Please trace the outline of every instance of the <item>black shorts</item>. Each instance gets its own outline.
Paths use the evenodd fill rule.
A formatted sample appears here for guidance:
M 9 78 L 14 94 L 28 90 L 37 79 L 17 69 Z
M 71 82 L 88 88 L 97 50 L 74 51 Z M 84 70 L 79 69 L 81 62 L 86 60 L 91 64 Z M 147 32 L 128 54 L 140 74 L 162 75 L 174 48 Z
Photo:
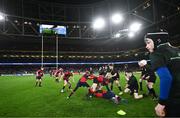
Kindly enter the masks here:
M 138 93 L 138 88 L 139 90 L 138 86 L 133 86 L 135 87 L 128 87 L 133 95 L 133 93 Z
M 106 92 L 108 93 L 103 94 L 103 98 L 108 99 L 112 99 L 110 98 L 115 97 L 115 94 L 113 92 L 109 91 Z
M 37 79 L 39 80 L 43 78 L 40 76 L 36 76 L 36 80 Z
M 151 77 L 146 81 L 149 82 L 155 83 L 156 79 L 155 77 Z
M 118 80 L 119 82 L 119 78 L 118 77 L 114 77 L 110 79 L 110 83 L 111 82 Z
M 96 77 L 94 80 L 93 78 L 93 83 L 99 84 L 97 83 L 99 83 Z
M 110 79 L 104 79 L 102 83 L 103 86 L 105 86 L 109 84 L 110 83 Z
M 77 85 L 77 87 L 90 87 L 88 83 L 86 82 L 78 82 Z
M 112 79 L 111 77 L 109 80 L 110 83 L 113 83 L 114 81 L 113 77 Z
M 69 80 L 69 78 L 64 78 L 62 79 L 68 82 Z
M 64 82 L 65 80 L 68 84 L 69 83 L 69 79 L 64 79 Z

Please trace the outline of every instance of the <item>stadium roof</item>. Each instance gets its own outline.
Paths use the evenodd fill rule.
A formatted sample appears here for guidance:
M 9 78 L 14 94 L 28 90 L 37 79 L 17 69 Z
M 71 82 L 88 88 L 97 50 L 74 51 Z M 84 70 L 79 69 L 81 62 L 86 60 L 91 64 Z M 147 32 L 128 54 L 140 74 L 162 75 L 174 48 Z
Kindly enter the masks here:
M 39 34 L 39 23 L 58 24 L 67 26 L 67 36 L 61 38 L 59 43 L 64 49 L 64 50 L 68 49 L 72 50 L 80 47 L 91 48 L 99 50 L 103 48 L 102 50 L 111 51 L 117 51 L 140 48 L 144 46 L 143 37 L 145 33 L 150 32 L 158 28 L 162 28 L 167 30 L 173 40 L 176 40 L 176 45 L 180 45 L 180 41 L 178 40 L 180 37 L 180 18 L 180 2 L 176 0 L 160 0 L 162 1 L 154 0 L 72 0 L 18 0 L 2 0 L 0 3 L 0 8 L 1 12 L 4 12 L 7 16 L 5 21 L 0 23 L 0 50 L 7 49 L 11 49 L 15 50 L 22 47 L 22 50 L 27 48 L 27 46 L 29 50 L 36 50 L 36 46 L 41 46 L 41 38 Z M 94 17 L 100 15 L 108 19 L 114 11 L 119 11 L 125 14 L 125 21 L 122 25 L 110 26 L 110 22 L 106 24 L 106 28 L 102 31 L 95 31 L 91 28 L 91 24 Z M 132 20 L 137 20 L 142 22 L 143 28 L 131 42 L 127 37 L 123 37 L 118 39 L 112 39 L 112 34 L 118 31 L 128 27 Z M 45 38 L 45 44 L 50 44 L 54 45 L 53 37 Z M 35 45 L 30 48 L 26 44 Z M 76 5 L 71 7 L 71 4 Z M 47 47 L 54 49 L 52 45 L 52 47 Z
M 37 0 L 40 1 L 44 1 L 57 3 L 70 4 L 86 4 L 95 3 L 100 1 L 104 1 L 102 0 Z

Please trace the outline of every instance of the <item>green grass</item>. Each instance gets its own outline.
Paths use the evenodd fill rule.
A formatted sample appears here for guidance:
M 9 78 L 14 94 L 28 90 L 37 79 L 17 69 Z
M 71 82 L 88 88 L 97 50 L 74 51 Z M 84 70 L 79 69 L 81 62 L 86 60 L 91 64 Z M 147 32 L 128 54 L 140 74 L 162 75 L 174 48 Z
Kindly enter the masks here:
M 63 84 L 62 81 L 59 83 L 55 83 L 54 79 L 46 75 L 43 80 L 43 87 L 35 87 L 35 76 L 15 76 L 9 77 L 1 76 L 0 79 L 0 117 L 13 117 L 11 116 L 20 117 L 120 117 L 116 112 L 121 109 L 127 113 L 125 117 L 135 117 L 133 116 L 141 117 L 139 116 L 146 117 L 155 117 L 154 108 L 156 103 L 151 97 L 147 97 L 140 100 L 135 100 L 128 94 L 123 94 L 121 98 L 129 99 L 127 104 L 124 103 L 117 105 L 112 102 L 102 98 L 93 98 L 89 100 L 84 96 L 87 92 L 87 88 L 82 88 L 78 89 L 76 93 L 68 100 L 65 98 L 69 95 L 70 91 L 66 91 L 65 93 L 60 93 L 60 89 L 61 89 Z M 76 82 L 72 84 L 74 88 L 80 76 L 81 75 L 74 75 Z M 124 88 L 125 82 L 123 73 L 121 76 L 122 87 Z M 155 85 L 156 92 L 160 93 L 158 89 L 159 82 L 159 78 Z M 117 95 L 119 91 L 116 86 L 114 86 L 114 91 Z M 135 76 L 139 79 L 140 74 L 136 73 Z M 147 90 L 144 84 L 144 94 Z

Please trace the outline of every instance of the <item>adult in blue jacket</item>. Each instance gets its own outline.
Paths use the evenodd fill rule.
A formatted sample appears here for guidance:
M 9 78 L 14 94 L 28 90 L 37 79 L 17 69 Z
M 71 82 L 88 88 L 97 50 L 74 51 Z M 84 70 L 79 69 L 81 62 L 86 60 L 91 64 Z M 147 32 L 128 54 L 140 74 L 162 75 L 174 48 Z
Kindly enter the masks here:
M 179 49 L 174 47 L 170 45 L 169 40 L 169 36 L 167 32 L 159 31 L 161 32 L 152 33 L 148 33 L 145 35 L 145 39 L 146 47 L 150 53 L 150 56 L 149 56 L 151 63 L 152 69 L 154 69 L 158 75 L 160 79 L 160 91 L 159 100 L 157 106 L 155 107 L 155 111 L 157 115 L 161 117 L 164 116 L 175 117 L 180 116 L 180 110 L 179 112 L 180 106 L 180 53 Z

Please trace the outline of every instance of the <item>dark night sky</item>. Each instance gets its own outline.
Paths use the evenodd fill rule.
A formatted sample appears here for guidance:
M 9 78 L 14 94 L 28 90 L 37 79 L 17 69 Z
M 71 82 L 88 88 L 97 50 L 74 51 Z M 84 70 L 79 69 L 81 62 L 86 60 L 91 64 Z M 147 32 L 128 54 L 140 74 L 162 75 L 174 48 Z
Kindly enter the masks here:
M 129 42 L 127 38 L 125 38 L 121 40 L 111 40 L 111 39 L 107 41 L 105 40 L 96 40 L 98 41 L 90 40 L 92 41 L 86 40 L 72 40 L 74 39 L 68 40 L 64 40 L 60 41 L 60 45 L 66 46 L 79 47 L 86 45 L 86 47 L 93 47 L 94 45 L 95 49 L 97 46 L 105 48 L 107 47 L 111 47 L 116 48 L 116 47 L 124 49 L 130 47 L 128 48 L 133 48 L 142 47 L 144 42 L 143 41 L 143 37 L 145 33 L 150 31 L 152 30 L 148 28 L 141 31 L 140 30 L 139 36 L 138 36 L 130 41 Z M 152 27 L 156 27 L 159 26 L 163 28 L 167 29 L 170 34 L 170 36 L 178 38 L 179 36 L 180 27 L 178 27 L 180 24 L 180 15 L 178 15 L 171 17 L 167 20 L 165 16 L 170 15 L 178 11 L 176 11 L 175 7 L 173 7 L 163 3 L 161 3 L 161 7 L 158 10 L 159 13 L 158 20 L 164 21 L 166 22 L 160 22 L 156 25 L 152 25 Z M 21 37 L 23 38 L 16 37 L 12 38 L 12 37 L 1 36 L 3 37 L 0 37 L 0 49 L 4 49 L 5 46 L 7 48 L 5 49 L 10 49 L 18 47 L 28 47 L 24 45 L 35 45 L 35 44 L 39 45 L 41 42 L 41 38 L 37 39 L 38 38 L 26 37 Z M 38 1 L 51 2 L 56 3 L 79 4 L 85 4 L 94 3 L 102 1 L 108 2 L 105 0 L 29 0 L 29 2 Z M 8 6 L 7 11 L 7 13 L 21 15 L 21 4 L 18 3 L 10 4 L 8 3 L 13 2 L 9 0 L 5 1 L 5 6 Z M 24 9 L 24 14 L 27 14 L 27 17 L 35 16 L 36 12 L 37 12 L 34 6 L 30 6 L 31 4 L 30 5 L 27 1 L 23 0 L 25 4 L 26 2 L 29 4 L 25 5 Z M 151 14 L 149 13 L 152 13 L 152 9 L 148 9 L 144 10 L 140 7 L 137 11 L 137 15 L 142 16 L 150 20 L 152 20 L 153 19 Z M 116 8 L 120 7 L 120 6 L 126 10 L 127 10 L 126 1 L 126 0 L 109 0 L 110 1 L 111 1 L 112 8 Z M 131 10 L 132 9 L 136 7 L 141 3 L 145 0 L 129 0 Z M 72 19 L 74 20 L 74 16 L 76 18 L 77 14 L 72 14 L 77 12 L 70 11 Z M 96 11 L 100 13 L 106 9 L 107 11 L 107 9 L 103 7 L 102 9 L 96 9 Z M 45 43 L 50 44 L 51 40 L 46 40 Z M 130 19 L 126 18 L 127 22 L 133 18 L 133 17 L 128 18 Z M 164 15 L 164 19 L 161 19 L 161 15 Z M 88 15 L 90 14 L 85 14 L 83 11 L 83 15 Z M 116 5 L 117 1 L 120 3 Z M 91 18 L 91 15 L 90 17 L 88 16 L 87 18 Z M 20 2 L 21 3 L 21 0 L 19 0 Z M 12 25 L 11 28 L 13 28 Z M 33 11 L 32 13 L 30 12 Z M 128 23 L 123 23 L 126 24 Z
M 105 0 L 37 0 L 40 1 L 45 1 L 50 2 L 59 3 L 72 4 L 88 4 L 98 2 L 103 1 Z

